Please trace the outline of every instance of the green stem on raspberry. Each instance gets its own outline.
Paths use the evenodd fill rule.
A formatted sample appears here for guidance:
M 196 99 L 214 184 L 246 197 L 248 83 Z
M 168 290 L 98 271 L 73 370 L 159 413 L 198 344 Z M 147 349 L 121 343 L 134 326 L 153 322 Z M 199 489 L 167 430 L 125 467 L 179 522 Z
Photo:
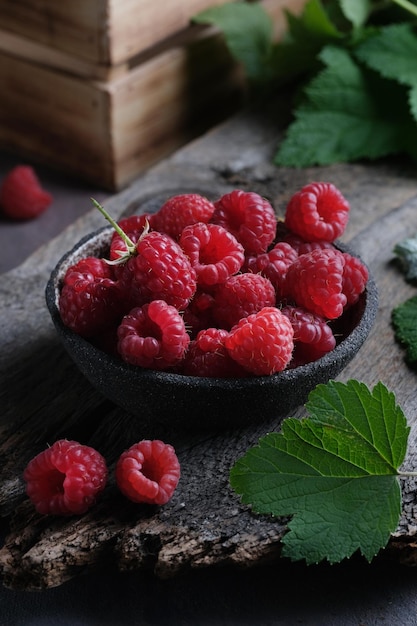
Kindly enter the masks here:
M 120 227 L 117 223 L 107 212 L 102 205 L 93 198 L 90 198 L 95 206 L 102 214 L 105 218 L 112 226 L 121 237 L 126 245 L 129 256 L 130 256 L 134 253 L 136 249 L 136 245 Z

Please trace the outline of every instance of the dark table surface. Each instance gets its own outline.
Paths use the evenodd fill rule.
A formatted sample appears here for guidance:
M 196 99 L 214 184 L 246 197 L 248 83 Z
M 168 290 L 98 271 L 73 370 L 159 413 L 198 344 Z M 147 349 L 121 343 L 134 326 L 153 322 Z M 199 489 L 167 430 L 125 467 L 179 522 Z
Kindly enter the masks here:
M 334 566 L 323 565 L 306 567 L 300 563 L 294 564 L 284 560 L 246 570 L 212 568 L 190 573 L 168 580 L 159 580 L 149 573 L 139 572 L 120 574 L 110 567 L 75 579 L 57 588 L 41 592 L 18 592 L 0 587 L 0 626 L 87 626 L 100 625 L 245 626 L 339 625 L 348 626 L 398 625 L 405 626 L 417 625 L 417 571 L 391 562 L 382 555 L 370 565 L 360 559 Z M 35 166 L 43 186 L 53 194 L 53 202 L 47 212 L 35 220 L 17 223 L 0 218 L 0 272 L 4 273 L 17 266 L 46 241 L 58 234 L 69 224 L 91 209 L 91 195 L 103 202 L 110 192 L 83 184 L 43 167 Z M 20 160 L 8 154 L 0 153 L 0 178 Z M 0 522 L 0 540 L 6 529 L 4 522 Z

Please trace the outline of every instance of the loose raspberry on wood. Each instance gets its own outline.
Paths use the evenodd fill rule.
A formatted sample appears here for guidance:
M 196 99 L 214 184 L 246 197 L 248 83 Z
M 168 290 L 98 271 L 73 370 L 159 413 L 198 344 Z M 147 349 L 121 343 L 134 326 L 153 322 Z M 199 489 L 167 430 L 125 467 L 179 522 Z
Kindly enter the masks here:
M 92 448 L 74 441 L 61 439 L 32 459 L 25 468 L 23 476 L 26 483 L 26 492 L 38 512 L 45 515 L 80 515 L 89 510 L 105 487 L 108 473 L 106 463 L 101 454 Z
M 43 189 L 35 171 L 31 166 L 23 165 L 18 165 L 7 174 L 0 185 L 0 207 L 4 214 L 10 218 L 16 220 L 26 220 L 35 218 L 42 214 L 49 206 L 52 201 L 52 195 Z
M 121 492 L 129 499 L 134 502 L 161 505 L 166 504 L 171 498 L 178 484 L 180 477 L 180 464 L 174 448 L 170 445 L 160 440 L 143 440 L 133 445 L 129 449 L 122 453 L 116 465 L 115 475 L 117 484 Z

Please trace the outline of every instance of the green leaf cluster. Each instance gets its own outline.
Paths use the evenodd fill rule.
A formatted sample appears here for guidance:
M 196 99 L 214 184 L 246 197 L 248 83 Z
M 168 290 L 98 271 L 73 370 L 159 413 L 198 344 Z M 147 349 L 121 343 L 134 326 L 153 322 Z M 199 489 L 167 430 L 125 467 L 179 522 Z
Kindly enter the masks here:
M 374 0 L 307 0 L 302 13 L 296 16 L 286 10 L 287 32 L 282 41 L 274 42 L 272 38 L 272 22 L 260 3 L 234 2 L 207 10 L 195 18 L 197 22 L 214 24 L 222 30 L 232 54 L 242 63 L 254 91 L 265 92 L 265 84 L 272 90 L 288 81 L 296 81 L 300 88 L 293 109 L 293 119 L 275 157 L 275 162 L 282 166 L 299 167 L 378 158 L 394 154 L 406 154 L 417 162 L 417 33 L 416 28 L 417 6 L 408 0 L 381 2 Z
M 401 492 L 398 469 L 405 458 L 409 432 L 406 419 L 393 394 L 380 382 L 371 390 L 363 383 L 351 379 L 346 384 L 334 381 L 316 387 L 310 394 L 306 407 L 310 416 L 303 419 L 289 418 L 283 421 L 281 433 L 268 433 L 231 468 L 230 485 L 255 512 L 277 516 L 293 516 L 283 539 L 283 555 L 295 560 L 304 560 L 309 564 L 326 560 L 332 563 L 339 562 L 359 551 L 369 562 L 386 545 L 392 532 L 397 528 L 401 511 Z

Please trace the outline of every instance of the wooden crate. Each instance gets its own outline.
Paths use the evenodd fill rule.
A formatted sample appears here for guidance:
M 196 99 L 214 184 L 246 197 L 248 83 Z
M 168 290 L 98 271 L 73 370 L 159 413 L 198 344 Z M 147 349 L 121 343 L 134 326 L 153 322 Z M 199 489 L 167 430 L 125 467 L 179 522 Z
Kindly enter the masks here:
M 0 145 L 12 151 L 55 166 L 70 173 L 113 190 L 122 188 L 140 172 L 215 123 L 230 109 L 238 106 L 241 88 L 236 66 L 227 54 L 220 37 L 201 36 L 191 39 L 182 46 L 170 49 L 150 59 L 111 81 L 89 81 L 0 52 L 0 80 L 3 95 L 0 101 Z
M 241 69 L 229 54 L 221 34 L 214 29 L 194 25 L 134 57 L 115 65 L 100 64 L 55 49 L 8 31 L 0 31 L 0 146 L 31 160 L 51 165 L 77 177 L 99 185 L 112 191 L 121 189 L 148 167 L 234 112 L 241 103 L 245 88 Z M 305 0 L 262 0 L 274 20 L 277 37 L 282 35 L 284 20 L 283 9 L 301 10 Z M 24 5 L 35 6 L 35 0 L 28 0 Z
M 188 26 L 192 16 L 211 6 L 224 4 L 227 0 L 169 0 L 162 4 L 157 0 L 9 0 L 0 0 L 0 28 L 47 46 L 52 49 L 98 64 L 116 65 L 129 59 Z

